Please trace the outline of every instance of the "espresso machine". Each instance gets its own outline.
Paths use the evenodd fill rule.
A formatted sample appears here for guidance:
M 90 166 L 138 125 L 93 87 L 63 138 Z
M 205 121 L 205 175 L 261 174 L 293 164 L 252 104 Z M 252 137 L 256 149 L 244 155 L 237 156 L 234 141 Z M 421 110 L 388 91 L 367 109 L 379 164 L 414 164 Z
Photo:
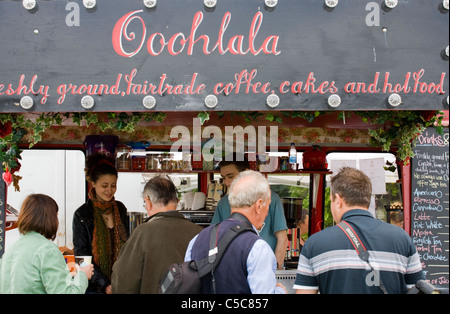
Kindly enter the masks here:
M 284 264 L 285 264 L 285 268 L 296 268 L 298 263 L 298 259 L 300 254 L 300 231 L 296 223 L 302 219 L 302 208 L 303 198 L 295 197 L 282 197 L 282 201 L 286 220 L 288 229 L 287 231 L 288 243 Z

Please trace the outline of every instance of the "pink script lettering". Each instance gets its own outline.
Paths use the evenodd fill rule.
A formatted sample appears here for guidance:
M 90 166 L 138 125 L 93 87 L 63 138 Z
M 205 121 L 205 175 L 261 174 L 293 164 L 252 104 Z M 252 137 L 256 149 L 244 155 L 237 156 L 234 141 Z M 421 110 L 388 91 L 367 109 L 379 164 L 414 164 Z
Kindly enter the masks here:
M 211 40 L 209 36 L 205 34 L 197 34 L 204 17 L 202 12 L 198 11 L 194 16 L 189 35 L 180 32 L 173 34 L 168 41 L 163 33 L 156 32 L 148 36 L 146 47 L 149 54 L 153 56 L 158 56 L 166 49 L 169 54 L 174 56 L 179 54 L 186 50 L 186 55 L 193 55 L 195 46 L 201 46 L 203 54 L 208 55 L 216 51 L 222 55 L 229 53 L 235 55 L 243 55 L 250 54 L 257 55 L 261 53 L 274 55 L 278 55 L 282 52 L 278 48 L 279 36 L 273 35 L 266 37 L 259 46 L 255 42 L 262 25 L 263 19 L 263 12 L 257 12 L 252 19 L 250 26 L 247 40 L 245 40 L 245 35 L 240 34 L 231 37 L 228 41 L 224 40 L 224 35 L 231 21 L 231 12 L 226 12 L 223 16 L 217 37 L 216 43 L 211 48 Z M 130 58 L 138 54 L 144 46 L 146 39 L 148 30 L 143 19 L 138 14 L 143 12 L 143 10 L 137 10 L 128 13 L 121 17 L 114 26 L 112 34 L 112 43 L 114 51 L 121 56 Z M 142 27 L 142 35 L 139 39 L 134 32 L 129 32 L 128 27 L 132 21 L 137 21 Z M 126 51 L 123 44 L 125 40 L 129 42 L 135 41 L 137 45 L 135 50 L 131 51 Z

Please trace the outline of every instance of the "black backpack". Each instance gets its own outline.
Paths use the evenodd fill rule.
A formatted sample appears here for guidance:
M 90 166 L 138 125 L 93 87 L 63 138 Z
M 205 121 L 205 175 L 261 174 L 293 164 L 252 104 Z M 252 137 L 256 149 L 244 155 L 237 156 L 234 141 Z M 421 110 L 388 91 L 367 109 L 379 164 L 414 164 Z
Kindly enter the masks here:
M 214 270 L 220 261 L 229 244 L 242 232 L 251 231 L 256 233 L 252 227 L 245 225 L 237 224 L 227 231 L 216 246 L 217 234 L 217 230 L 220 224 L 216 224 L 212 229 L 210 239 L 210 248 L 208 257 L 198 261 L 192 260 L 187 262 L 171 264 L 167 272 L 162 278 L 160 282 L 159 289 L 159 294 L 197 294 L 201 293 L 201 278 Z M 215 290 L 214 274 L 213 276 L 213 290 Z

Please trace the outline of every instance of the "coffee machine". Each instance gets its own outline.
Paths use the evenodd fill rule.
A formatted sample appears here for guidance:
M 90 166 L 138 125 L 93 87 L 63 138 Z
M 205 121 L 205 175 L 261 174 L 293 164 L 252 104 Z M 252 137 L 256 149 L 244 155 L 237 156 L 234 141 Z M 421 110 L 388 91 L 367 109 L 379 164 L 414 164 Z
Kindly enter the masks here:
M 282 197 L 282 201 L 287 224 L 288 228 L 297 228 L 296 224 L 301 218 L 302 208 L 303 198 L 295 197 Z
M 285 259 L 285 268 L 296 268 L 298 263 L 298 259 L 300 254 L 300 231 L 296 223 L 301 220 L 302 216 L 302 208 L 303 198 L 295 197 L 282 197 L 282 201 L 286 220 L 288 229 L 287 231 L 288 243 Z

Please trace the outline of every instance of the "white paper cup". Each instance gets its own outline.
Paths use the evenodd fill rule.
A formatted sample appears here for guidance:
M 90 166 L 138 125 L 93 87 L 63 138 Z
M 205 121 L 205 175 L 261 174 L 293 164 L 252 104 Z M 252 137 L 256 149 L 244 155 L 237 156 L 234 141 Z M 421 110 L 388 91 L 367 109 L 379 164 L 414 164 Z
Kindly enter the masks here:
M 194 193 L 192 192 L 186 192 L 183 197 L 184 199 L 185 209 L 188 210 L 192 209 L 193 202 L 194 198 Z
M 92 264 L 92 256 L 75 256 L 75 263 L 81 266 L 81 267 L 88 266 L 86 265 Z
M 193 202 L 192 205 L 192 210 L 198 210 L 204 208 L 206 199 L 206 197 L 205 193 L 201 192 L 196 192 L 194 196 Z

